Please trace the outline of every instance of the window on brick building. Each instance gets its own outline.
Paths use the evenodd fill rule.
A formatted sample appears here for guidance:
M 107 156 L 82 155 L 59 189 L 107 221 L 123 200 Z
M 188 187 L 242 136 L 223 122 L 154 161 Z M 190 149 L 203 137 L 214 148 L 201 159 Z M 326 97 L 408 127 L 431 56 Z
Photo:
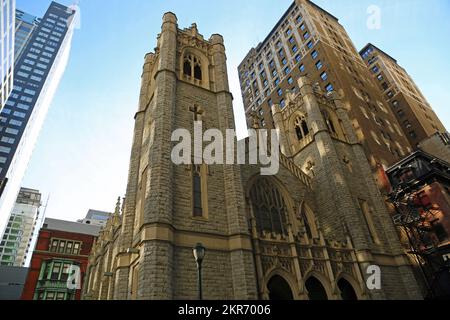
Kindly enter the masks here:
M 321 69 L 323 65 L 321 61 L 320 60 L 316 63 L 316 67 L 319 71 Z
M 54 262 L 53 265 L 50 278 L 52 280 L 59 280 L 59 277 L 62 265 L 61 262 Z

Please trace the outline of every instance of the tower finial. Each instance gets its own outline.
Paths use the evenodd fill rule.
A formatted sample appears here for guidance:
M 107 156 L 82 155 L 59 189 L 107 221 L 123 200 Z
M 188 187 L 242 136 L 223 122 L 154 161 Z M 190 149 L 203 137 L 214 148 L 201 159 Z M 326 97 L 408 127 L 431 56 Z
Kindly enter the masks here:
M 122 201 L 121 213 L 124 214 L 125 210 L 125 202 L 126 198 L 124 197 L 123 196 Z
M 191 31 L 193 36 L 197 36 L 198 34 L 198 30 L 197 25 L 196 23 L 192 23 L 191 26 Z
M 117 200 L 116 206 L 115 209 L 115 215 L 119 215 L 120 214 L 121 202 L 121 197 L 119 196 Z

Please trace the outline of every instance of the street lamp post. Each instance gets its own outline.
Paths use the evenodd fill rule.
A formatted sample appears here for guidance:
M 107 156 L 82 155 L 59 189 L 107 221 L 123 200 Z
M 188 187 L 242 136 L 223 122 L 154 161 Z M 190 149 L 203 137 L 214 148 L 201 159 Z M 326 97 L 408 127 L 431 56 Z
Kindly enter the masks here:
M 202 262 L 204 258 L 206 250 L 204 246 L 200 243 L 198 243 L 193 249 L 193 254 L 197 265 L 198 277 L 198 296 L 199 300 L 203 300 L 202 289 L 202 276 L 201 272 L 202 268 Z

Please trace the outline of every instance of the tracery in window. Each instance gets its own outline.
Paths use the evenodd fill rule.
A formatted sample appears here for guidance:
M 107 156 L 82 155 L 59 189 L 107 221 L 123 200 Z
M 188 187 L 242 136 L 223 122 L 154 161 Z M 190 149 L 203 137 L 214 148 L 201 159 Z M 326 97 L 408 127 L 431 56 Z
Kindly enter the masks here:
M 184 75 L 191 76 L 192 65 L 190 60 L 185 58 L 183 66 L 183 71 Z
M 300 116 L 296 118 L 295 123 L 295 129 L 296 135 L 299 141 L 306 137 L 309 133 L 309 129 L 307 124 L 305 116 Z
M 183 74 L 194 79 L 201 81 L 202 79 L 202 73 L 201 64 L 200 60 L 196 57 L 190 54 L 189 54 L 184 57 L 183 68 Z
M 250 195 L 253 206 L 257 229 L 260 232 L 264 231 L 271 232 L 278 234 L 286 234 L 287 232 L 286 228 L 287 218 L 287 207 L 283 197 L 277 187 L 266 177 L 260 177 L 253 185 Z

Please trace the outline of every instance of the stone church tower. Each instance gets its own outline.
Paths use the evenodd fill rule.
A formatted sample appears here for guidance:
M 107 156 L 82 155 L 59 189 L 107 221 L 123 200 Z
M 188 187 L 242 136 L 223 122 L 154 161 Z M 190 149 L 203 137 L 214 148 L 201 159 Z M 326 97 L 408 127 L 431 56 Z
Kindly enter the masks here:
M 221 35 L 212 35 L 208 41 L 199 33 L 195 24 L 184 30 L 178 28 L 176 15 L 166 12 L 155 52 L 146 55 L 143 73 L 139 107 L 136 117 L 126 198 L 121 205 L 119 200 L 114 214 L 100 234 L 92 252 L 83 290 L 85 299 L 196 299 L 197 272 L 191 249 L 200 242 L 208 249 L 203 265 L 203 296 L 207 299 L 420 299 L 417 285 L 381 196 L 371 175 L 369 164 L 356 138 L 346 112 L 337 95 L 324 95 L 304 78 L 299 79 L 300 93 L 291 96 L 285 108 L 274 106 L 272 112 L 281 143 L 280 170 L 276 176 L 260 176 L 260 165 L 207 165 L 195 158 L 192 164 L 175 165 L 170 158 L 175 143 L 171 141 L 172 132 L 183 127 L 193 134 L 195 120 L 203 122 L 203 130 L 216 128 L 225 136 L 225 130 L 234 128 L 232 96 L 229 90 L 224 43 Z M 374 265 L 381 269 L 381 288 L 367 288 L 368 268 Z
M 167 12 L 163 19 L 162 29 L 155 52 L 146 55 L 143 73 L 139 109 L 135 117 L 135 130 L 121 233 L 118 246 L 114 290 L 114 299 L 187 299 L 196 297 L 196 266 L 191 249 L 200 241 L 208 250 L 208 259 L 213 262 L 214 268 L 205 268 L 205 279 L 215 279 L 205 283 L 205 296 L 210 298 L 251 299 L 256 297 L 256 289 L 252 255 L 244 207 L 244 198 L 238 166 L 174 165 L 171 159 L 171 151 L 175 144 L 171 142 L 172 132 L 182 127 L 193 132 L 195 120 L 202 120 L 204 129 L 217 128 L 225 134 L 225 129 L 234 127 L 232 96 L 229 91 L 224 43 L 221 35 L 213 35 L 208 41 L 199 33 L 195 24 L 184 30 L 178 29 L 176 15 Z

